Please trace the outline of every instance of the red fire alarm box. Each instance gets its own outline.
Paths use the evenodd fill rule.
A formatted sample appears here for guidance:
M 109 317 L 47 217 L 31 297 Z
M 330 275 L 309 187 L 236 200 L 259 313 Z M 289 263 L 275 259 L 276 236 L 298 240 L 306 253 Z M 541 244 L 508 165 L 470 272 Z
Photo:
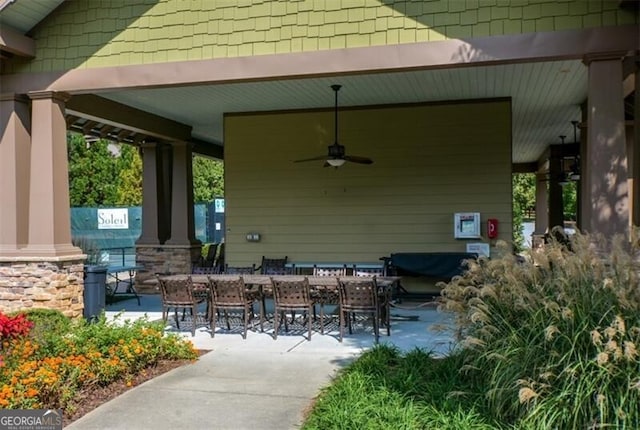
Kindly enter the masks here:
M 487 220 L 487 235 L 489 239 L 493 239 L 498 237 L 498 220 L 492 218 Z

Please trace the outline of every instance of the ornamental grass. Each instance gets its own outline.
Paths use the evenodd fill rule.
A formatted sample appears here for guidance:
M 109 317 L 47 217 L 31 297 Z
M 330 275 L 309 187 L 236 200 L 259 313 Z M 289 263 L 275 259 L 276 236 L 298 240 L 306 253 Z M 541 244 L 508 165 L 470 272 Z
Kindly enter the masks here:
M 469 262 L 468 271 L 443 288 L 441 308 L 456 313 L 464 362 L 459 371 L 477 388 L 471 393 L 490 417 L 518 428 L 537 429 L 640 428 L 640 283 L 640 251 L 637 236 L 630 242 L 618 237 L 610 242 L 591 236 L 578 234 L 567 240 L 555 240 L 538 250 L 531 251 L 523 261 L 511 255 L 496 259 L 485 259 Z
M 556 240 L 522 257 L 512 255 L 505 244 L 500 244 L 503 257 L 470 261 L 464 274 L 441 286 L 440 310 L 456 313 L 458 342 L 450 355 L 439 359 L 420 349 L 402 355 L 393 347 L 381 345 L 367 352 L 340 373 L 334 382 L 321 393 L 303 426 L 304 430 L 365 428 L 378 429 L 597 429 L 601 428 L 640 429 L 640 242 L 635 238 L 630 242 L 617 238 L 611 242 L 579 234 L 561 241 Z
M 164 335 L 162 323 L 152 322 L 145 318 L 134 321 L 121 321 L 117 318 L 109 323 L 103 315 L 98 321 L 91 323 L 81 320 L 71 320 L 54 310 L 37 309 L 15 315 L 0 315 L 0 408 L 11 409 L 41 408 L 62 409 L 68 413 L 73 412 L 78 393 L 94 386 L 102 386 L 118 381 L 128 385 L 137 372 L 162 360 L 195 360 L 198 355 L 191 342 L 176 335 Z

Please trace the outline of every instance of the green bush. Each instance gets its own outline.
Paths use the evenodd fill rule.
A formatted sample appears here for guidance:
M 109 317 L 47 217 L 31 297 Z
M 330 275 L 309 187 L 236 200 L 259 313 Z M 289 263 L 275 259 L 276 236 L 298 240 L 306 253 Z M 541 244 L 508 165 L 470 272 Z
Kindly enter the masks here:
M 568 242 L 553 242 L 539 250 L 532 251 L 523 263 L 507 253 L 504 258 L 471 262 L 467 273 L 444 286 L 441 308 L 456 312 L 464 362 L 460 369 L 465 377 L 481 390 L 484 407 L 495 419 L 518 428 L 640 428 L 640 359 L 638 353 L 640 346 L 640 303 L 638 241 L 626 242 L 618 238 L 609 243 L 594 237 L 578 234 Z
M 138 371 L 163 359 L 179 360 L 183 359 L 196 360 L 197 352 L 191 342 L 176 335 L 164 335 L 162 323 L 151 322 L 145 318 L 134 321 L 122 321 L 118 318 L 108 322 L 103 315 L 96 321 L 88 324 L 84 319 L 69 320 L 56 311 L 34 310 L 27 312 L 27 319 L 33 322 L 33 328 L 28 334 L 5 339 L 0 346 L 0 407 L 11 409 L 37 408 L 60 409 L 70 412 L 74 410 L 76 397 L 81 390 L 98 385 L 103 385 L 119 381 L 128 385 Z

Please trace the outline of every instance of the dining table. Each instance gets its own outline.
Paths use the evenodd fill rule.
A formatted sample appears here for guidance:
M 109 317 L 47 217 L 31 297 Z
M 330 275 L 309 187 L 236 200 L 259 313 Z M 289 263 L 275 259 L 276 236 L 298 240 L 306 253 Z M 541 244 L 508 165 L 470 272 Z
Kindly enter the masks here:
M 290 281 L 302 281 L 306 278 L 312 290 L 327 292 L 337 291 L 338 284 L 339 280 L 346 282 L 353 282 L 362 281 L 368 279 L 367 277 L 349 276 L 327 276 L 293 275 L 294 274 L 280 275 L 250 274 L 174 274 L 170 275 L 164 275 L 163 278 L 170 279 L 183 280 L 190 276 L 196 292 L 205 290 L 208 291 L 208 286 L 209 280 L 234 280 L 241 276 L 249 291 L 257 291 L 260 298 L 260 314 L 262 319 L 266 316 L 265 301 L 268 289 L 272 284 L 272 279 Z M 382 321 L 389 320 L 386 317 L 390 311 L 391 294 L 394 288 L 396 288 L 401 280 L 401 276 L 375 276 L 376 284 L 379 289 L 380 306 L 382 315 Z

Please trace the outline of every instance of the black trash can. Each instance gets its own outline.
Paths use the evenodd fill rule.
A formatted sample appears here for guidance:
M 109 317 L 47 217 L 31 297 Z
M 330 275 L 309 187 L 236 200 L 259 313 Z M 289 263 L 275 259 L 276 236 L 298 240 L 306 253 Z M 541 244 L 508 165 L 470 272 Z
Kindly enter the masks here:
M 84 308 L 83 317 L 89 321 L 99 318 L 100 315 L 105 308 L 106 286 L 107 267 L 100 265 L 86 265 L 84 271 L 84 292 L 83 296 L 84 302 Z

